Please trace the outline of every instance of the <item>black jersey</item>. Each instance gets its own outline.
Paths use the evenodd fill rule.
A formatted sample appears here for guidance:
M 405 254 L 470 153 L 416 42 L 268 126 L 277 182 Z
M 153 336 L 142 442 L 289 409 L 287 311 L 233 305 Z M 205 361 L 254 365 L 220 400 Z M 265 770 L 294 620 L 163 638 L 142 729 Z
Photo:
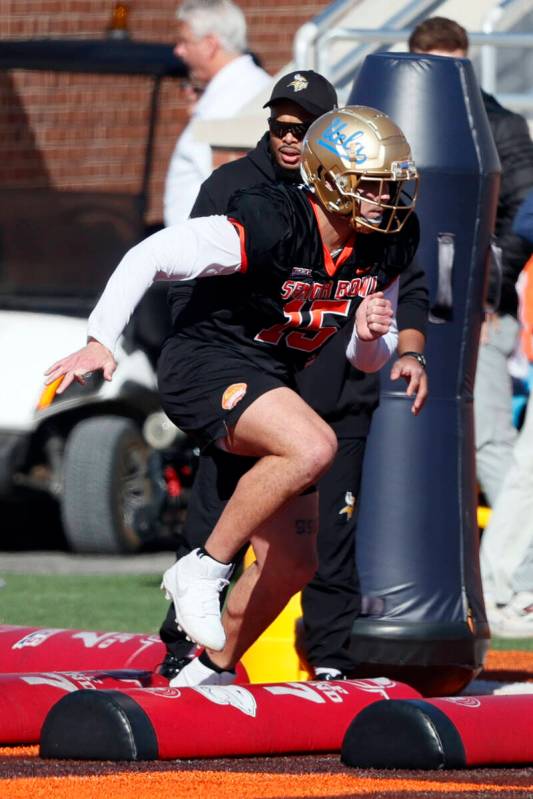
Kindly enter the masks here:
M 314 358 L 325 343 L 354 316 L 355 310 L 365 296 L 385 289 L 406 267 L 414 255 L 418 238 L 413 229 L 407 239 L 412 246 L 405 246 L 406 235 L 362 234 L 356 237 L 354 248 L 346 248 L 334 262 L 321 240 L 310 191 L 299 187 L 266 184 L 234 194 L 227 215 L 235 224 L 241 236 L 243 268 L 239 274 L 198 280 L 185 310 L 179 297 L 178 302 L 180 312 L 175 322 L 176 334 L 206 341 L 217 341 L 240 351 L 245 350 L 252 360 L 260 361 L 267 355 L 299 369 Z

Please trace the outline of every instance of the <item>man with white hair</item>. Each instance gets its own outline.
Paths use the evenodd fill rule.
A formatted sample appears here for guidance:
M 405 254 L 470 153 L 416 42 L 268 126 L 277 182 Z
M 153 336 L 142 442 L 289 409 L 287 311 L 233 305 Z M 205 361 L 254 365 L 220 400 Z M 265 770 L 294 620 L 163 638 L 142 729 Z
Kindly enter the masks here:
M 190 72 L 191 83 L 204 89 L 192 113 L 189 123 L 177 141 L 167 173 L 164 196 L 164 221 L 167 226 L 181 222 L 188 217 L 202 183 L 211 173 L 213 168 L 211 147 L 206 143 L 193 140 L 193 123 L 197 120 L 213 120 L 231 117 L 271 83 L 270 75 L 254 63 L 252 56 L 246 53 L 246 21 L 242 10 L 231 0 L 185 0 L 177 10 L 178 36 L 174 52 L 186 63 Z

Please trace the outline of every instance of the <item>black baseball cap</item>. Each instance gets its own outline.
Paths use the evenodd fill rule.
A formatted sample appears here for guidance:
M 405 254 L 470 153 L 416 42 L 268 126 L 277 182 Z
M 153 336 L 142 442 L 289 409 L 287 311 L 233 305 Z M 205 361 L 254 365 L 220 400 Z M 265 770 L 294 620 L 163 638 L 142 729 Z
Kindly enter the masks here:
M 338 102 L 335 88 L 326 78 L 312 70 L 296 70 L 280 78 L 273 88 L 270 99 L 264 104 L 264 108 L 272 106 L 279 101 L 288 100 L 297 104 L 312 115 L 319 116 L 337 107 Z

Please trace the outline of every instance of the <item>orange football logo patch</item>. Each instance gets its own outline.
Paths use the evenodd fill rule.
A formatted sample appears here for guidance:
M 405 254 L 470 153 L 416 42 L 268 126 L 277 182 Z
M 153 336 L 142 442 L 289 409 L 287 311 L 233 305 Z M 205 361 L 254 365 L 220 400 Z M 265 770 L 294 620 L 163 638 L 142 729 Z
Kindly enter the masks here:
M 236 383 L 227 387 L 222 397 L 222 407 L 226 410 L 230 410 L 236 406 L 242 399 L 245 395 L 247 390 L 247 383 Z

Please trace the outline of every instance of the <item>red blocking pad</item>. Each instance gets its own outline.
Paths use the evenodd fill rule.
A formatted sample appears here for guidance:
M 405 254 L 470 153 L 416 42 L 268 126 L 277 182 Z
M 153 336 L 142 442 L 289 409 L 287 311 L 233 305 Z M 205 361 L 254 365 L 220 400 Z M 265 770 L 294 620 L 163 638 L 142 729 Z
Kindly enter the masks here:
M 165 686 L 169 682 L 163 677 L 150 671 L 132 670 L 111 670 L 103 671 L 96 670 L 84 672 L 35 672 L 24 674 L 0 674 L 0 744 L 5 745 L 38 743 L 42 726 L 47 714 L 54 704 L 67 694 L 83 689 L 90 690 L 115 689 L 136 687 Z
M 379 702 L 365 709 L 354 718 L 345 735 L 341 751 L 341 759 L 347 765 L 355 767 L 425 769 L 475 767 L 493 765 L 533 765 L 533 694 L 513 695 L 455 697 L 424 700 L 401 699 L 389 702 Z
M 153 670 L 163 661 L 166 654 L 166 647 L 157 635 L 120 632 L 110 632 L 0 625 L 0 673 L 13 673 L 37 671 L 84 671 L 94 669 L 130 669 Z M 248 683 L 248 674 L 240 662 L 236 667 L 238 683 Z
M 53 707 L 44 723 L 41 738 L 41 756 L 49 758 L 140 760 L 214 757 L 316 751 L 339 751 L 345 732 L 355 713 L 372 703 L 384 699 L 421 696 L 409 686 L 383 678 L 365 680 L 258 684 L 222 686 L 199 686 L 195 688 L 140 688 L 121 691 L 80 691 L 66 696 Z
M 437 699 L 431 700 L 431 704 L 442 711 L 454 725 L 460 735 L 465 752 L 465 763 L 466 767 L 495 764 L 533 764 L 533 695 L 524 694 Z
M 153 670 L 165 657 L 166 649 L 158 636 L 133 633 L 88 631 L 67 629 L 43 628 L 0 625 L 0 673 L 9 673 L 39 671 L 57 671 L 99 669 L 114 669 L 129 668 Z

